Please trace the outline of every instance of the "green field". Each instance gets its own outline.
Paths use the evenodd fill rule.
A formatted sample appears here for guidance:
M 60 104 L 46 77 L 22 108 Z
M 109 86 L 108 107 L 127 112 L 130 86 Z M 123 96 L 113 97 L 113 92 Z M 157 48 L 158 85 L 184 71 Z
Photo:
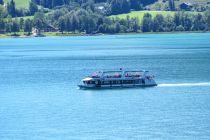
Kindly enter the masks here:
M 21 8 L 28 9 L 29 8 L 29 4 L 30 0 L 14 0 L 15 4 L 16 4 L 16 8 L 20 9 Z M 4 0 L 5 3 L 9 2 L 11 0 Z
M 25 16 L 23 17 L 16 17 L 17 20 L 18 18 L 18 20 L 22 18 L 25 20 L 28 19 L 32 20 L 34 17 L 35 16 Z M 13 19 L 15 19 L 14 17 Z
M 139 19 L 139 22 L 141 22 L 141 20 L 142 20 L 145 13 L 150 13 L 152 16 L 153 17 L 157 15 L 158 14 L 162 14 L 163 16 L 167 16 L 168 15 L 172 16 L 176 13 L 175 12 L 167 11 L 135 11 L 131 12 L 127 14 L 122 14 L 110 16 L 111 19 L 112 17 L 115 18 L 117 17 L 121 19 L 125 19 L 128 15 L 130 18 L 135 18 L 135 17 Z
M 151 17 L 154 17 L 158 14 L 162 14 L 165 18 L 167 15 L 172 16 L 177 12 L 169 11 L 133 11 L 131 12 L 126 14 L 122 14 L 110 16 L 110 18 L 115 18 L 117 17 L 121 19 L 126 19 L 128 15 L 130 18 L 136 18 L 134 17 L 138 18 L 140 24 L 142 20 L 145 13 L 149 13 L 153 16 Z M 188 12 L 194 14 L 199 13 L 197 12 Z
M 8 18 L 4 18 L 5 21 L 12 19 L 15 20 L 15 19 L 20 20 L 22 18 L 25 20 L 29 19 L 32 20 L 33 20 L 34 16 L 24 16 L 24 17 L 20 17 Z

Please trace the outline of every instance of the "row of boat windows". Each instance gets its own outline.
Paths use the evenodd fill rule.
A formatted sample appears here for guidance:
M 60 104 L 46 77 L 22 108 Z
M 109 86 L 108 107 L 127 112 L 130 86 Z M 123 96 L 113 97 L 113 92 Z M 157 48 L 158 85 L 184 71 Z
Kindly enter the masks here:
M 146 82 L 142 79 L 137 79 L 139 80 L 116 80 L 110 81 L 112 80 L 108 81 L 86 81 L 83 83 L 87 84 L 90 84 L 103 85 L 118 84 L 143 84 Z

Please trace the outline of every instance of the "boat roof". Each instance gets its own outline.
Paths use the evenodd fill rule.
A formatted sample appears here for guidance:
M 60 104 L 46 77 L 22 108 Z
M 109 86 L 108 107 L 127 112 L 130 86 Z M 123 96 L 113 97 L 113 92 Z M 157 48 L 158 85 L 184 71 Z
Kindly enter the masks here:
M 81 81 L 88 81 L 93 80 L 93 78 L 89 77 L 86 78 Z
M 109 73 L 114 72 L 148 72 L 150 71 L 142 70 L 102 70 L 94 72 L 97 73 L 108 73 L 111 72 Z

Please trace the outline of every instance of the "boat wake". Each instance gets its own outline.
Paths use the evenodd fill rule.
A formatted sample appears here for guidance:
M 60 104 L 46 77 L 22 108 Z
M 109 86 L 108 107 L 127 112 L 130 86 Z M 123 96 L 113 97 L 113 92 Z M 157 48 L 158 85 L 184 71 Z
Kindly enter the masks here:
M 204 83 L 185 83 L 171 84 L 158 84 L 158 87 L 185 87 L 198 86 L 210 86 L 210 82 L 206 82 Z

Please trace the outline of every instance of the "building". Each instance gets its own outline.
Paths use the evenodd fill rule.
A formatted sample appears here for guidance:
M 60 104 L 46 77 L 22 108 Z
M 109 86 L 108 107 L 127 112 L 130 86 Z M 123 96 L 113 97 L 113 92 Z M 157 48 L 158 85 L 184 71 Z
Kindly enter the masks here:
M 52 27 L 54 26 L 48 25 L 43 29 L 43 32 L 57 32 L 58 30 L 59 29 Z
M 181 10 L 190 11 L 193 7 L 194 6 L 190 3 L 181 3 L 179 6 Z

